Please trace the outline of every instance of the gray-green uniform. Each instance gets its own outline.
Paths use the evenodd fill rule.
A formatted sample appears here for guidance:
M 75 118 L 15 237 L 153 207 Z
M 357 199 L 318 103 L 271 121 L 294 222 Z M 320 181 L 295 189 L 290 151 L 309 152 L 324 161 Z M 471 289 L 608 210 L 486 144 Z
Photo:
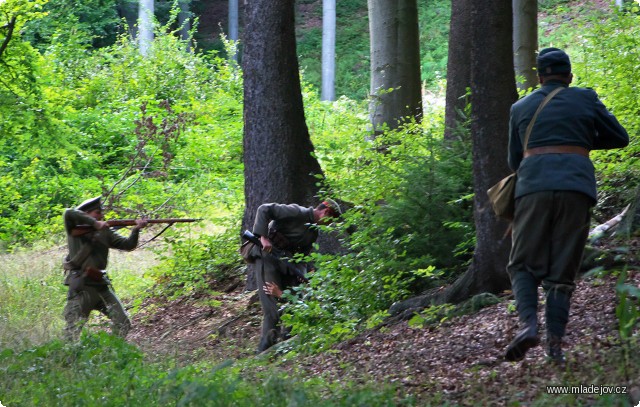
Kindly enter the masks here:
M 555 338 L 560 341 L 564 335 L 569 316 L 570 299 L 575 287 L 574 281 L 579 269 L 589 229 L 591 207 L 596 203 L 596 185 L 594 167 L 588 156 L 590 150 L 625 147 L 630 140 L 627 132 L 601 102 L 594 90 L 569 86 L 565 81 L 551 79 L 544 82 L 542 87 L 514 104 L 511 109 L 508 165 L 517 173 L 515 218 L 513 222 L 512 245 L 508 267 L 521 323 L 536 331 L 537 287 L 541 283 L 547 294 L 546 311 L 547 340 Z M 547 153 L 532 155 L 525 158 L 523 145 L 526 129 L 541 101 L 557 87 L 565 87 L 541 111 L 533 127 L 527 149 L 548 146 L 576 146 L 586 149 L 585 155 L 570 153 Z M 561 50 L 547 49 L 540 52 L 538 63 L 539 72 L 556 73 L 570 73 L 569 57 Z M 510 354 L 508 348 L 507 359 L 517 360 L 525 354 Z M 535 342 L 531 342 L 522 349 L 524 353 Z
M 67 260 L 68 268 L 64 284 L 69 286 L 67 301 L 64 311 L 66 323 L 65 333 L 68 339 L 75 339 L 79 337 L 80 333 L 92 310 L 97 310 L 106 315 L 112 320 L 112 333 L 125 337 L 130 329 L 131 323 L 125 310 L 112 288 L 106 273 L 110 248 L 129 251 L 135 249 L 138 243 L 139 229 L 133 229 L 128 239 L 109 228 L 98 230 L 93 230 L 81 236 L 72 236 L 72 230 L 78 225 L 95 225 L 96 219 L 77 209 L 67 209 L 64 214 L 64 223 L 67 234 L 69 253 Z
M 296 276 L 296 272 L 304 274 L 307 268 L 307 264 L 299 263 L 293 263 L 287 260 L 297 253 L 308 254 L 318 236 L 318 229 L 314 222 L 314 211 L 312 207 L 307 208 L 296 204 L 284 204 L 270 203 L 261 205 L 257 211 L 253 232 L 257 236 L 264 236 L 269 238 L 273 245 L 272 253 L 256 253 L 257 256 L 254 269 L 257 274 L 258 291 L 263 313 L 262 332 L 258 352 L 263 351 L 275 344 L 280 334 L 279 317 L 279 306 L 276 298 L 264 292 L 263 287 L 266 282 L 276 283 L 282 290 L 299 284 L 299 277 Z M 278 231 L 275 237 L 273 231 Z

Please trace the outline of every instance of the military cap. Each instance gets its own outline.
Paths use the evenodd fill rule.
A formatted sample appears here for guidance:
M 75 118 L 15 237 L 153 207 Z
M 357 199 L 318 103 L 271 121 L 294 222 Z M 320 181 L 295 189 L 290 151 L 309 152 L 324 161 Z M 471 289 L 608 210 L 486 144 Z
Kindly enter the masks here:
M 330 208 L 335 216 L 340 216 L 342 213 L 341 209 L 339 205 L 335 200 L 328 198 L 327 198 L 321 203 L 326 207 Z
M 537 65 L 538 75 L 542 76 L 556 74 L 571 73 L 571 65 L 569 56 L 561 49 L 551 47 L 543 49 L 540 51 L 537 57 Z
M 97 209 L 102 209 L 101 198 L 100 196 L 92 198 L 86 200 L 76 207 L 76 209 L 85 212 L 90 212 Z

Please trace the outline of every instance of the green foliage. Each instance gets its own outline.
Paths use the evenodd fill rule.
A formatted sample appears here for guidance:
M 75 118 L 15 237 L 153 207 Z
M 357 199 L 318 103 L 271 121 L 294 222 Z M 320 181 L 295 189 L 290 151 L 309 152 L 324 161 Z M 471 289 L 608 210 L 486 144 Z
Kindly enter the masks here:
M 24 53 L 30 46 L 19 38 L 12 40 L 6 55 L 22 52 L 29 76 L 17 75 L 22 71 L 9 67 L 16 80 L 0 88 L 0 98 L 8 103 L 0 104 L 3 120 L 0 124 L 0 187 L 4 192 L 0 198 L 0 240 L 6 249 L 60 231 L 62 210 L 91 195 L 111 192 L 110 207 L 118 214 L 164 214 L 190 212 L 197 202 L 216 202 L 219 209 L 236 207 L 241 199 L 238 191 L 242 188 L 241 117 L 242 82 L 236 66 L 213 55 L 208 56 L 186 52 L 183 43 L 172 36 L 158 32 L 154 44 L 154 51 L 149 58 L 142 58 L 134 45 L 125 36 L 112 46 L 90 51 L 82 41 L 70 41 L 65 37 L 53 37 L 42 57 L 35 51 Z M 29 82 L 20 81 L 21 76 L 33 78 Z
M 8 350 L 0 351 L 0 392 L 4 405 L 35 405 L 114 406 L 137 405 L 222 406 L 243 405 L 296 406 L 368 406 L 373 404 L 382 406 L 415 405 L 411 398 L 397 399 L 393 388 L 385 386 L 376 388 L 360 387 L 347 383 L 342 387 L 330 386 L 320 380 L 310 380 L 305 382 L 278 372 L 270 372 L 263 377 L 248 375 L 229 362 L 214 366 L 202 363 L 181 368 L 167 365 L 145 362 L 139 349 L 119 338 L 103 333 L 92 335 L 83 335 L 79 343 L 67 343 L 56 341 L 18 353 Z M 322 396 L 328 392 L 332 395 L 329 399 Z
M 208 292 L 211 285 L 243 274 L 243 268 L 239 265 L 240 257 L 238 252 L 239 242 L 237 231 L 239 227 L 236 222 L 226 221 L 233 225 L 221 232 L 210 235 L 202 234 L 196 237 L 189 235 L 175 235 L 164 239 L 164 247 L 157 252 L 162 264 L 155 267 L 153 273 L 158 283 L 155 294 L 168 297 L 175 297 L 188 296 L 195 293 L 200 294 Z
M 441 79 L 446 78 L 446 71 L 448 56 L 448 42 L 451 2 L 447 1 L 431 1 L 427 2 L 418 2 L 420 27 L 421 78 L 425 87 L 431 90 L 437 90 Z
M 552 10 L 556 8 L 561 8 L 569 3 L 570 3 L 571 0 L 538 0 L 538 6 L 539 10 L 544 11 L 548 11 Z
M 437 325 L 449 319 L 455 308 L 452 304 L 444 304 L 442 305 L 435 305 L 425 308 L 425 310 L 415 314 L 408 322 L 409 326 L 423 328 L 426 326 L 430 326 Z
M 332 105 L 336 115 L 328 114 L 323 105 L 317 105 L 309 95 L 305 101 L 311 112 L 307 119 L 316 140 L 316 154 L 324 169 L 328 184 L 334 194 L 344 200 L 359 203 L 345 213 L 336 231 L 341 237 L 347 253 L 331 254 L 312 253 L 311 257 L 316 269 L 309 287 L 303 288 L 292 297 L 288 313 L 283 318 L 301 338 L 302 347 L 314 350 L 322 349 L 334 342 L 354 335 L 365 321 L 373 321 L 395 301 L 439 284 L 455 275 L 468 261 L 474 233 L 471 216 L 470 189 L 470 159 L 468 149 L 458 146 L 441 147 L 442 124 L 436 113 L 429 114 L 421 125 L 410 123 L 396 131 L 387 133 L 373 140 L 366 137 L 364 115 L 357 105 L 341 100 Z
M 117 34 L 122 32 L 121 22 L 117 12 L 117 0 L 85 0 L 81 2 L 66 0 L 48 0 L 43 8 L 44 16 L 37 20 L 31 21 L 25 28 L 25 39 L 40 50 L 45 50 L 52 41 L 64 42 L 75 41 L 80 37 L 82 42 L 96 48 L 113 44 L 116 40 Z
M 62 284 L 62 269 L 51 264 L 61 261 L 57 256 L 46 255 L 46 260 L 38 259 L 31 253 L 17 253 L 9 257 L 3 255 L 0 259 L 3 265 L 0 271 L 0 297 L 2 301 L 0 316 L 0 349 L 21 349 L 57 337 L 62 331 L 62 323 L 61 312 L 66 296 L 66 287 Z M 49 267 L 43 266 L 49 261 Z
M 633 13 L 612 13 L 605 24 L 590 22 L 589 29 L 584 31 L 577 42 L 577 46 L 571 48 L 573 68 L 578 80 L 578 85 L 592 87 L 599 95 L 603 102 L 627 130 L 630 136 L 630 144 L 627 148 L 594 152 L 593 156 L 597 174 L 600 199 L 599 206 L 602 210 L 619 211 L 631 201 L 640 182 L 640 140 L 634 136 L 640 132 L 640 100 L 637 96 L 640 79 L 640 70 L 637 65 L 640 60 L 640 16 Z
M 640 298 L 640 291 L 637 287 L 627 284 L 622 284 L 617 287 L 618 296 L 620 301 L 616 309 L 616 315 L 619 321 L 619 330 L 621 338 L 626 341 L 630 339 L 635 329 L 637 328 L 637 324 L 640 319 L 640 305 L 638 302 L 638 298 Z
M 17 353 L 5 350 L 0 356 L 0 392 L 6 405 L 58 405 L 62 403 L 66 405 L 125 405 L 132 402 L 148 402 L 154 393 L 150 388 L 141 353 L 133 346 L 120 339 L 103 333 L 97 335 L 85 336 L 76 344 L 53 341 L 42 346 Z M 134 393 L 130 390 L 145 386 L 147 392 Z M 28 392 L 23 391 L 25 387 L 29 388 Z

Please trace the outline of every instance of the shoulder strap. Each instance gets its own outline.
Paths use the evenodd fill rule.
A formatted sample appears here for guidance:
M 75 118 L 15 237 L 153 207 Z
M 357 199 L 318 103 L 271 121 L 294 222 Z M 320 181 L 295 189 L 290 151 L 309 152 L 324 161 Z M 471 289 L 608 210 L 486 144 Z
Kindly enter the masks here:
M 541 103 L 537 109 L 526 130 L 524 142 L 523 147 L 523 151 L 527 149 L 528 145 L 529 138 L 533 128 L 533 126 L 538 116 L 541 111 L 545 106 L 554 96 L 565 88 L 561 86 L 559 86 L 548 94 L 545 98 Z

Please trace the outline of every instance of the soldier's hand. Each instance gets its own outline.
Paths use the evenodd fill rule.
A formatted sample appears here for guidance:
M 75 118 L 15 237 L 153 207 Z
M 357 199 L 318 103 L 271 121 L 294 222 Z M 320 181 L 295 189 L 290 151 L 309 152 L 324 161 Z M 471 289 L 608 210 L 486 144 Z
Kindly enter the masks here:
M 94 225 L 94 228 L 97 230 L 101 230 L 107 228 L 108 228 L 108 222 L 104 221 L 96 221 Z
M 273 247 L 271 242 L 267 237 L 263 236 L 261 236 L 260 239 L 262 246 L 263 251 L 269 253 L 271 252 Z
M 146 227 L 148 224 L 148 220 L 146 219 L 138 219 L 136 220 L 136 224 L 135 228 L 138 229 L 140 229 Z
M 279 299 L 282 295 L 282 291 L 277 284 L 270 282 L 266 282 L 264 286 L 263 285 L 263 290 L 267 295 L 271 295 Z

